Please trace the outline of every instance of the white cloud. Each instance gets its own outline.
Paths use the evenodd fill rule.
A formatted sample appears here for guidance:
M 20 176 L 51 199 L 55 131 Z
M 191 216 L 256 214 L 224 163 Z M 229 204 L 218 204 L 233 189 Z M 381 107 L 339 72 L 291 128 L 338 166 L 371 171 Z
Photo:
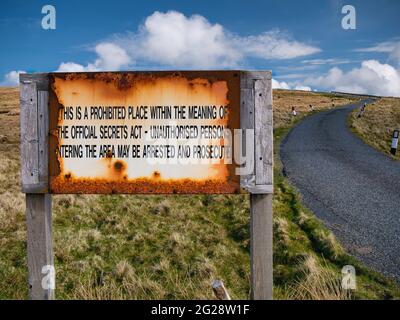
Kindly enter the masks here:
M 27 73 L 24 71 L 18 70 L 20 71 L 11 71 L 5 74 L 4 77 L 4 81 L 0 83 L 1 85 L 6 86 L 15 86 L 19 84 L 19 74 L 23 73 Z
M 344 59 L 328 58 L 330 59 L 319 59 L 303 60 L 302 62 L 303 64 L 314 65 L 318 66 L 321 65 L 332 65 L 347 64 L 351 62 L 350 60 Z
M 272 79 L 272 88 L 275 89 L 297 90 L 306 91 L 312 91 L 311 87 L 298 84 L 299 85 L 296 85 L 292 83 L 288 83 L 283 81 L 279 81 L 275 79 Z
M 389 58 L 393 60 L 398 62 L 400 66 L 400 41 L 386 41 L 377 44 L 374 46 L 365 48 L 361 48 L 354 50 L 357 52 L 372 52 L 383 53 L 387 53 L 389 54 Z
M 62 62 L 59 66 L 57 70 L 57 72 L 82 72 L 86 71 L 86 68 L 82 65 L 76 63 L 70 62 Z
M 353 93 L 378 95 L 387 96 L 396 96 L 400 97 L 400 71 L 388 64 L 383 64 L 376 60 L 363 61 L 359 68 L 355 68 L 348 72 L 343 72 L 340 68 L 334 67 L 325 75 L 317 77 L 309 77 L 305 79 L 304 83 L 308 85 L 322 87 L 331 90 Z
M 275 31 L 266 32 L 260 35 L 237 38 L 236 40 L 241 49 L 246 54 L 250 56 L 266 59 L 290 59 L 314 54 L 321 51 L 319 48 L 296 41 L 292 40 L 278 30 L 273 30 Z
M 121 39 L 130 43 L 129 51 L 130 55 L 142 61 L 166 65 L 203 68 L 208 67 L 222 67 L 235 66 L 237 62 L 242 58 L 242 54 L 237 49 L 222 26 L 219 24 L 212 24 L 203 17 L 199 15 L 194 15 L 188 18 L 180 12 L 170 11 L 166 13 L 156 12 L 147 18 L 137 34 L 128 36 L 127 39 Z
M 109 70 L 107 71 L 117 70 L 117 71 L 124 67 L 128 66 L 131 62 L 131 59 L 127 53 L 126 50 L 115 44 L 107 42 L 96 45 L 94 49 L 98 57 L 93 63 L 90 63 L 85 66 L 72 62 L 62 62 L 56 71 L 61 72 L 75 72 Z
M 97 59 L 92 67 L 93 69 L 108 70 L 120 70 L 120 68 L 128 65 L 131 63 L 131 59 L 127 53 L 123 48 L 116 45 L 112 43 L 100 43 L 95 47 L 95 51 L 98 55 L 98 59 Z
M 312 91 L 311 87 L 308 86 L 298 85 L 296 86 L 295 86 L 294 90 L 308 91 Z
M 288 90 L 290 89 L 290 85 L 289 87 L 288 83 L 284 82 L 285 81 L 279 82 L 278 80 L 272 79 L 272 88 L 275 89 L 284 89 Z
M 180 12 L 170 11 L 165 13 L 156 12 L 147 18 L 136 34 L 120 39 L 118 43 L 126 42 L 130 44 L 128 51 L 132 57 L 143 62 L 150 62 L 172 66 L 185 67 L 211 68 L 220 67 L 237 67 L 244 59 L 254 57 L 268 60 L 273 59 L 290 59 L 313 54 L 321 51 L 319 48 L 293 40 L 288 36 L 277 30 L 266 32 L 259 35 L 252 35 L 244 37 L 233 34 L 217 23 L 212 25 L 204 16 L 196 15 L 187 17 Z
M 354 51 L 359 52 L 374 52 L 389 53 L 393 51 L 400 43 L 400 41 L 387 41 L 376 44 L 375 46 L 363 48 L 359 48 L 354 50 Z
M 63 62 L 59 67 L 58 71 L 73 71 L 118 70 L 122 67 L 132 66 L 134 62 L 136 66 L 195 68 L 201 69 L 208 68 L 233 68 L 242 65 L 247 58 L 276 59 L 289 59 L 311 55 L 321 51 L 318 47 L 294 40 L 278 30 L 269 31 L 258 35 L 242 36 L 231 33 L 218 23 L 211 23 L 204 17 L 200 15 L 186 16 L 178 11 L 165 12 L 155 12 L 147 17 L 136 33 L 128 33 L 124 35 L 115 36 L 106 42 L 100 42 L 94 49 L 98 57 L 94 62 L 83 65 L 72 62 Z

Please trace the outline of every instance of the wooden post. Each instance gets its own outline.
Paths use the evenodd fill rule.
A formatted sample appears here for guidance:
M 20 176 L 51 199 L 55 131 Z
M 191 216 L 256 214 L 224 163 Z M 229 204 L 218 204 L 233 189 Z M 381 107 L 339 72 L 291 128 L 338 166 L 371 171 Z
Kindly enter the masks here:
M 52 243 L 52 224 L 51 195 L 47 194 L 26 194 L 26 210 L 27 232 L 28 269 L 29 273 L 29 297 L 33 300 L 45 300 L 54 299 L 54 279 L 50 278 L 54 276 L 54 267 Z
M 216 280 L 212 283 L 212 287 L 215 295 L 218 300 L 231 300 L 231 298 L 227 290 L 226 289 L 222 280 Z
M 397 151 L 399 138 L 399 133 L 400 131 L 398 130 L 394 130 L 392 139 L 391 150 L 391 154 L 395 156 Z
M 251 194 L 250 199 L 251 221 L 250 225 L 251 237 L 251 298 L 254 300 L 272 300 L 273 296 L 273 227 L 272 201 L 273 195 L 271 194 L 259 195 Z
M 54 299 L 54 292 L 55 280 L 52 244 L 52 223 L 51 196 L 48 192 L 48 148 L 49 128 L 48 105 L 48 79 L 46 74 L 20 74 L 20 109 L 21 145 L 21 184 L 22 190 L 26 195 L 27 248 L 28 254 L 28 273 L 29 295 L 30 299 L 41 300 Z
M 254 173 L 246 176 L 241 176 L 241 185 L 250 192 L 250 203 L 251 221 L 250 225 L 251 243 L 251 298 L 255 300 L 271 300 L 273 297 L 273 214 L 272 210 L 273 190 L 273 128 L 272 105 L 272 92 L 271 73 L 267 71 L 261 71 L 257 72 L 243 72 L 241 77 L 241 129 L 254 129 Z

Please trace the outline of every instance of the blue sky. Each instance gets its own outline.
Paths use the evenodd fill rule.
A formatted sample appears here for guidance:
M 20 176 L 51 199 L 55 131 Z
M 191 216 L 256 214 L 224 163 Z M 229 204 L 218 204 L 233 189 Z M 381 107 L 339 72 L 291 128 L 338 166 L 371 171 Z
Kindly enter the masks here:
M 0 85 L 13 85 L 18 71 L 34 72 L 57 71 L 172 69 L 264 69 L 273 70 L 275 87 L 320 90 L 336 90 L 376 94 L 400 96 L 400 0 L 348 1 L 329 0 L 323 1 L 308 0 L 304 1 L 274 0 L 255 1 L 233 0 L 171 1 L 167 0 L 125 1 L 91 1 L 43 1 L 3 0 L 0 4 L 0 32 L 2 43 L 0 54 Z M 41 10 L 46 3 L 56 7 L 56 30 L 44 30 L 41 26 L 42 15 Z M 345 4 L 352 4 L 356 10 L 356 30 L 344 30 L 340 24 L 344 15 L 340 12 Z

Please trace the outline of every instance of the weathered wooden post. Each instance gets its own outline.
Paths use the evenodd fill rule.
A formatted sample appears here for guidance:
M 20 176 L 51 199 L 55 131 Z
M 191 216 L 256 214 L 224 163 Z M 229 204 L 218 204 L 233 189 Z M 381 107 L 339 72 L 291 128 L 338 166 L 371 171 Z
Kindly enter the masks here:
M 34 75 L 20 74 L 20 105 L 21 151 L 21 176 L 22 190 L 26 195 L 27 246 L 28 255 L 29 289 L 29 295 L 31 299 L 54 299 L 54 279 L 50 279 L 50 282 L 46 281 L 49 269 L 54 270 L 52 243 L 52 227 L 51 196 L 48 189 L 48 139 L 49 135 L 48 116 L 48 81 L 47 74 L 38 74 Z M 50 277 L 55 276 L 52 271 Z
M 218 300 L 231 300 L 231 298 L 227 290 L 224 285 L 223 281 L 219 280 L 216 280 L 212 282 L 212 287 L 215 295 Z
M 273 296 L 273 217 L 272 209 L 273 189 L 273 140 L 272 93 L 271 72 L 265 71 L 259 72 L 243 72 L 241 82 L 241 98 L 242 102 L 241 125 L 242 129 L 254 129 L 254 138 L 255 136 L 254 151 L 255 169 L 253 174 L 241 178 L 241 185 L 250 192 L 250 204 L 251 220 L 250 224 L 251 244 L 251 298 L 257 300 L 271 300 Z

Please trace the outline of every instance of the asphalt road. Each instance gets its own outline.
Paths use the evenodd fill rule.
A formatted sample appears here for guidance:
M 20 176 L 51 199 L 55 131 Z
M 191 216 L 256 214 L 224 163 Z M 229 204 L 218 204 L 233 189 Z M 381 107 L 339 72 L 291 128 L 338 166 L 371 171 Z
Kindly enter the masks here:
M 303 120 L 290 132 L 281 145 L 281 156 L 284 166 L 284 173 L 300 192 L 304 202 L 328 228 L 332 230 L 344 247 L 353 255 L 370 267 L 387 275 L 395 277 L 400 283 L 400 163 L 379 152 L 365 144 L 349 130 L 346 123 L 349 112 L 362 104 L 355 104 L 313 115 Z

